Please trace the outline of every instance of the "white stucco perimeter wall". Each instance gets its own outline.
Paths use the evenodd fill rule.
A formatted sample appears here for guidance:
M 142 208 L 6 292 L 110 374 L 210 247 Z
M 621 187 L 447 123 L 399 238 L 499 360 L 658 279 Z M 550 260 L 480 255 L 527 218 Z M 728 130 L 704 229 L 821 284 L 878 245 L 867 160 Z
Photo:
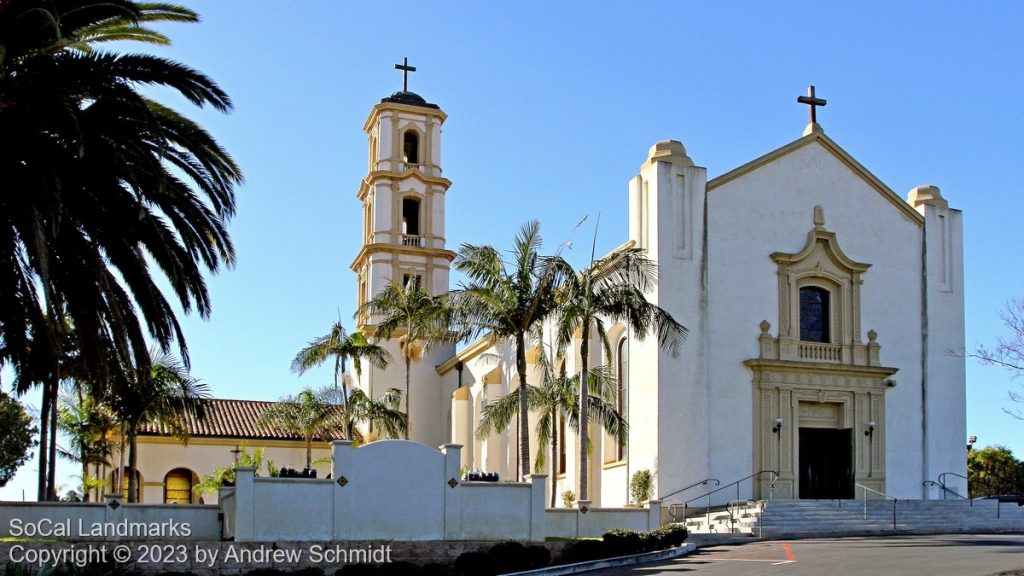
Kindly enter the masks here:
M 0 537 L 21 537 L 51 539 L 59 541 L 172 541 L 198 540 L 220 540 L 223 535 L 219 518 L 220 507 L 205 505 L 167 505 L 123 504 L 117 495 L 107 495 L 107 503 L 17 502 L 0 502 Z
M 333 442 L 333 470 L 331 479 L 255 478 L 253 468 L 237 468 L 234 494 L 224 493 L 226 522 L 237 541 L 390 540 L 480 540 L 499 539 L 544 540 L 544 475 L 532 477 L 528 483 L 463 483 L 458 480 L 461 445 L 445 445 L 439 450 L 415 442 L 396 440 L 374 442 L 355 449 L 349 441 Z

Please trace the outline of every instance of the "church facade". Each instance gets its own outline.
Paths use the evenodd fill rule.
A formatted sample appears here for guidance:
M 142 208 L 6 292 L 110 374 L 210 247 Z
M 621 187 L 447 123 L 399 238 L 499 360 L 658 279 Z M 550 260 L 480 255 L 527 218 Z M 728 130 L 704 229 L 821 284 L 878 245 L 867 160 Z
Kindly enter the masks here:
M 800 138 L 711 180 L 677 140 L 656 143 L 622 195 L 629 221 L 627 244 L 642 247 L 659 266 L 658 286 L 647 296 L 690 330 L 677 357 L 659 348 L 656 338 L 638 339 L 622 324 L 610 328 L 611 357 L 594 340 L 590 364 L 607 366 L 618 376 L 619 408 L 631 427 L 623 447 L 592 425 L 588 492 L 594 506 L 626 505 L 629 478 L 640 469 L 654 473 L 655 495 L 678 503 L 737 480 L 743 498 L 845 498 L 883 493 L 902 498 L 942 497 L 923 483 L 945 472 L 966 475 L 964 346 L 962 219 L 934 186 L 919 186 L 901 198 L 826 135 L 813 117 Z M 441 175 L 442 109 L 404 90 L 374 106 L 364 127 L 369 141 L 369 168 L 357 195 L 363 207 L 363 244 L 353 263 L 360 305 L 390 282 L 420 281 L 433 295 L 447 293 L 453 253 L 445 245 L 445 201 L 450 182 Z M 411 438 L 430 445 L 463 444 L 463 468 L 497 473 L 504 479 L 518 477 L 516 423 L 508 431 L 478 439 L 476 425 L 486 404 L 513 391 L 518 384 L 513 344 L 485 337 L 464 347 L 436 346 L 411 367 Z M 569 431 L 557 458 L 548 458 L 543 473 L 557 476 L 556 492 L 576 489 L 576 437 Z M 358 385 L 375 395 L 390 387 L 404 388 L 404 367 L 394 339 L 387 344 L 396 360 L 385 369 L 365 369 Z M 577 345 L 561 358 L 570 374 L 580 371 Z M 528 357 L 528 383 L 539 383 L 536 349 Z M 362 317 L 358 328 L 372 335 L 375 319 Z M 537 453 L 537 439 L 531 428 L 531 451 Z M 947 484 L 963 494 L 965 485 Z M 732 488 L 721 499 L 736 497 Z

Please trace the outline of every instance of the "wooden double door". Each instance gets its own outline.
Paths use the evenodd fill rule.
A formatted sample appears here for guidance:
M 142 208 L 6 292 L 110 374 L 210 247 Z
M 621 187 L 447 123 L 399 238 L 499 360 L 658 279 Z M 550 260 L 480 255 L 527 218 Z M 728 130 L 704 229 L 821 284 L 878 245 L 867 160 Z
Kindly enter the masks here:
M 834 429 L 828 428 L 808 428 L 800 427 L 799 432 L 799 499 L 848 499 L 854 496 L 853 430 L 849 428 Z

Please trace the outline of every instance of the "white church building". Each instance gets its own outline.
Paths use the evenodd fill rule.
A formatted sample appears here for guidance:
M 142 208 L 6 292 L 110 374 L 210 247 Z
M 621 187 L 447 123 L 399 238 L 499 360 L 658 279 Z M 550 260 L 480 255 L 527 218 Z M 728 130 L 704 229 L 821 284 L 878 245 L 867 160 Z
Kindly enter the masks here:
M 608 365 L 619 377 L 621 411 L 629 423 L 628 441 L 621 448 L 596 426 L 590 428 L 589 494 L 594 506 L 621 506 L 628 502 L 628 478 L 643 468 L 654 473 L 656 496 L 667 496 L 695 483 L 699 486 L 672 497 L 676 502 L 700 495 L 711 478 L 723 485 L 753 476 L 739 485 L 743 498 L 826 498 L 853 497 L 856 484 L 900 498 L 942 497 L 922 484 L 946 472 L 966 475 L 965 417 L 964 330 L 962 217 L 933 186 L 918 186 L 902 198 L 826 135 L 813 117 L 814 107 L 825 102 L 811 97 L 812 118 L 801 137 L 712 179 L 678 140 L 657 142 L 622 192 L 622 214 L 629 222 L 627 243 L 644 248 L 661 269 L 657 287 L 647 296 L 690 330 L 688 338 L 676 358 L 659 348 L 656 338 L 636 339 L 623 325 L 611 328 L 612 358 L 592 344 L 591 365 Z M 369 166 L 357 194 L 363 208 L 363 243 L 350 268 L 357 274 L 359 305 L 393 281 L 417 277 L 432 294 L 447 293 L 453 253 L 445 242 L 446 194 L 451 184 L 441 171 L 443 110 L 404 89 L 374 105 L 364 126 L 369 142 Z M 517 429 L 478 440 L 475 429 L 486 404 L 513 391 L 518 383 L 512 344 L 486 337 L 465 347 L 435 346 L 411 370 L 412 439 L 431 445 L 462 443 L 463 467 L 499 473 L 504 480 L 517 477 Z M 374 395 L 390 387 L 404 388 L 404 368 L 394 340 L 387 342 L 396 360 L 385 369 L 364 369 L 359 385 Z M 576 489 L 576 438 L 569 432 L 558 461 L 548 462 L 543 473 L 557 475 L 559 492 Z M 563 357 L 569 374 L 580 370 L 577 346 Z M 372 335 L 373 318 L 360 318 L 358 328 Z M 540 381 L 533 351 L 528 382 Z M 463 240 L 484 245 L 501 239 L 475 238 Z M 949 486 L 964 494 L 965 484 Z

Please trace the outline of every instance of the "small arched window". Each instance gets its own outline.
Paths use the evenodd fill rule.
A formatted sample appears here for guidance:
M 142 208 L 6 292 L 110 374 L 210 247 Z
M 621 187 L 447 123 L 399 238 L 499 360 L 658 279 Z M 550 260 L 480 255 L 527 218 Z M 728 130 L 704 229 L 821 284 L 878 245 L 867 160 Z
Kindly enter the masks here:
M 417 133 L 413 130 L 407 130 L 403 136 L 403 161 L 407 164 L 419 164 L 419 138 Z
M 800 287 L 800 337 L 802 341 L 826 343 L 831 342 L 830 325 L 830 293 L 827 289 L 815 286 Z
M 192 503 L 193 494 L 192 490 L 194 486 L 192 472 L 184 468 L 179 468 L 171 471 L 165 476 L 164 483 L 164 504 L 188 504 Z

